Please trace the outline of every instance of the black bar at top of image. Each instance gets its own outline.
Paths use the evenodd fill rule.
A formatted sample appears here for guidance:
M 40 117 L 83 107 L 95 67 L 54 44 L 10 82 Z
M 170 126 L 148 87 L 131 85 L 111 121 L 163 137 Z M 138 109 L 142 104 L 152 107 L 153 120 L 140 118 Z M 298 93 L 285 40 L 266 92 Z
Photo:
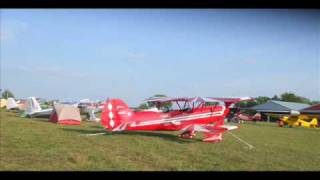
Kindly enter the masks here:
M 2 0 L 1 5 L 6 8 L 318 8 L 320 7 L 316 0 L 250 0 L 76 0 L 12 0 Z

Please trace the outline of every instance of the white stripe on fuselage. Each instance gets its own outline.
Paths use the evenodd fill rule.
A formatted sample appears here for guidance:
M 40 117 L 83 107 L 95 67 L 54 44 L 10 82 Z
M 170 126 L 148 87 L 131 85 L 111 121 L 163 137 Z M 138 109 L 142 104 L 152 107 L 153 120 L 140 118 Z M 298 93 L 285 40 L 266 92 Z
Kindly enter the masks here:
M 176 122 L 174 123 L 178 122 L 191 120 L 204 118 L 211 117 L 219 116 L 223 115 L 223 111 L 219 111 L 219 112 L 197 114 L 192 115 L 182 116 L 179 117 L 155 120 L 148 121 L 137 124 L 134 122 L 129 126 L 133 127 L 141 126 L 152 125 L 165 123 Z

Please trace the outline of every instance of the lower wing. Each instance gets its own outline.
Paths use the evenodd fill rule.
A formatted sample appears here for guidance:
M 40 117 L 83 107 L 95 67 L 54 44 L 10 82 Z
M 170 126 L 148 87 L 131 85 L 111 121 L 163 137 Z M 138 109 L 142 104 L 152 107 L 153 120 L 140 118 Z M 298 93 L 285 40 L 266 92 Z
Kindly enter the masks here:
M 220 142 L 222 139 L 222 133 L 230 130 L 234 130 L 239 128 L 239 126 L 225 125 L 211 125 L 207 124 L 209 125 L 192 125 L 188 127 L 183 129 L 185 133 L 188 132 L 202 132 L 204 133 L 204 137 L 203 141 L 208 142 Z

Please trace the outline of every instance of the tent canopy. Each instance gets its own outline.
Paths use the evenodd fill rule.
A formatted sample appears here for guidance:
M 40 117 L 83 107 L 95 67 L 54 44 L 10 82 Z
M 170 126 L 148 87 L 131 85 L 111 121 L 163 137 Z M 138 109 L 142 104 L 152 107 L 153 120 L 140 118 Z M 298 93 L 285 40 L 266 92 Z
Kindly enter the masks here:
M 71 105 L 63 104 L 54 104 L 54 107 L 53 112 L 50 117 L 50 120 L 48 121 L 61 124 L 74 125 L 79 125 L 81 121 L 81 119 L 80 112 L 78 108 Z

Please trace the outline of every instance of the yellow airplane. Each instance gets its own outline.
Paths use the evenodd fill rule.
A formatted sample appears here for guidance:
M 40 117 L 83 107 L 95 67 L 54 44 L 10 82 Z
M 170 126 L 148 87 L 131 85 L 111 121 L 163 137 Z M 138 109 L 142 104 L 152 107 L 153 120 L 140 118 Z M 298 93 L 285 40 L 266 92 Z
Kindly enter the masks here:
M 300 115 L 296 116 L 283 116 L 281 119 L 280 117 L 279 126 L 282 127 L 285 125 L 288 125 L 289 127 L 298 126 L 304 127 L 313 128 L 319 127 L 318 123 L 318 119 L 319 118 L 310 116 L 304 115 Z

